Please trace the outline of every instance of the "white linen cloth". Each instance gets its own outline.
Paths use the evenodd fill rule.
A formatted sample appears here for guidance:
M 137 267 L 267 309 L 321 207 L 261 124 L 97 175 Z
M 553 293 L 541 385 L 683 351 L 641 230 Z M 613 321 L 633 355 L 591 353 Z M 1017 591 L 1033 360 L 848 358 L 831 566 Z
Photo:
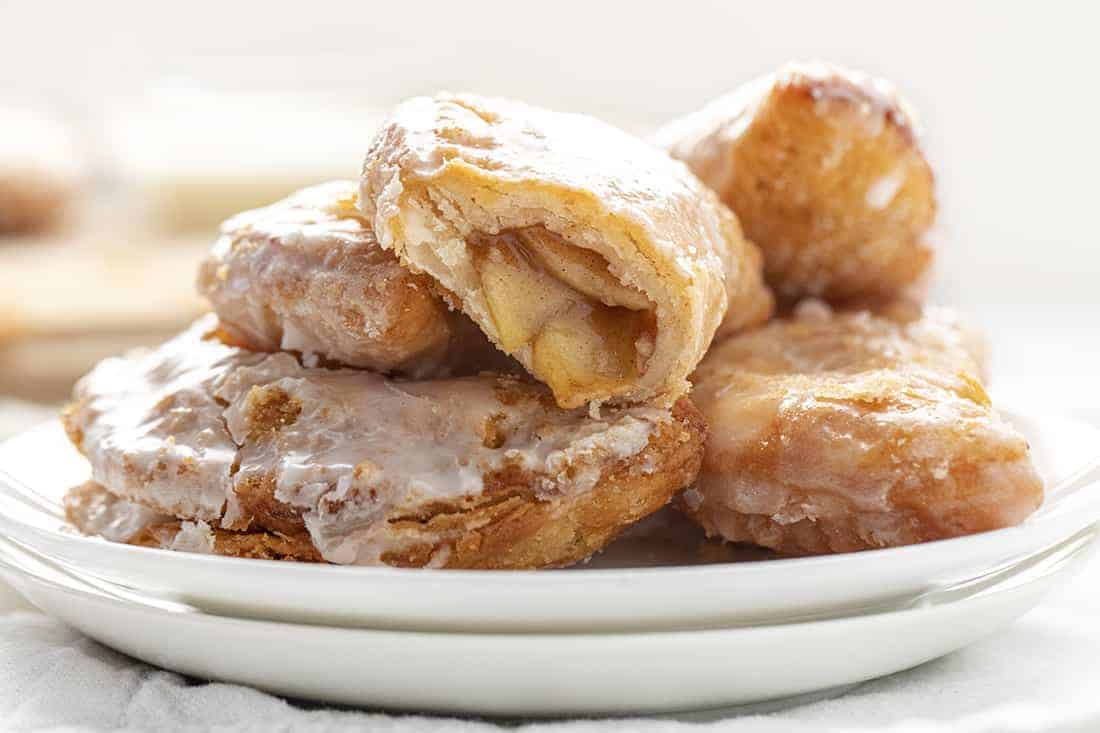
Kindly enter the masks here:
M 1100 731 L 1100 557 L 1095 557 L 1082 573 L 1006 631 L 964 650 L 909 671 L 859 685 L 839 696 L 800 704 L 780 703 L 752 708 L 640 719 L 616 719 L 525 723 L 520 729 L 561 733 L 676 730 L 781 733 L 809 731 L 1011 733 L 1019 731 Z M 283 699 L 239 685 L 201 682 L 157 669 L 114 652 L 39 613 L 18 610 L 21 601 L 0 584 L 0 730 L 221 730 L 244 731 L 311 731 L 378 730 L 397 733 L 437 730 L 469 733 L 516 728 L 516 723 L 332 709 Z M 36 412 L 21 406 L 19 423 Z

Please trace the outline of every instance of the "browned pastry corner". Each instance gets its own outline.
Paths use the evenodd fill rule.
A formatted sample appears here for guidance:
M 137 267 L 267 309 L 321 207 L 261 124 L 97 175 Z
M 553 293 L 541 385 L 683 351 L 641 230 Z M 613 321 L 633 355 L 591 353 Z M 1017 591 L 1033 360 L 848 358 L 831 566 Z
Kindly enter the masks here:
M 200 241 L 152 242 L 131 231 L 121 235 L 92 231 L 78 235 L 42 240 L 28 240 L 12 246 L 0 246 L 0 393 L 38 402 L 57 403 L 67 398 L 75 381 L 101 359 L 134 348 L 158 343 L 170 337 L 207 310 L 195 291 L 189 277 L 205 248 Z
M 84 534 L 102 536 L 111 540 L 144 547 L 197 551 L 242 558 L 320 562 L 321 557 L 304 531 L 289 535 L 260 530 L 243 532 L 215 528 L 157 513 L 143 506 L 117 497 L 95 482 L 90 481 L 72 488 L 63 498 L 67 520 Z M 191 548 L 185 544 L 189 537 L 198 539 L 198 543 Z
M 813 295 L 837 304 L 849 299 L 892 299 L 913 286 L 928 269 L 933 255 L 926 236 L 936 214 L 933 175 L 918 142 L 916 123 L 908 106 L 886 82 L 828 64 L 791 64 L 714 101 L 695 113 L 668 125 L 656 135 L 657 142 L 683 161 L 736 212 L 747 235 L 763 251 L 767 281 L 781 298 L 791 300 Z
M 711 534 L 735 542 L 749 542 L 790 554 L 841 552 L 910 544 L 995 529 L 1020 523 L 1043 502 L 1043 486 L 1032 464 L 1027 441 L 994 411 L 982 386 L 973 337 L 952 314 L 932 308 L 916 319 L 906 312 L 896 320 L 867 313 L 834 313 L 818 302 L 798 310 L 794 316 L 716 345 L 694 374 L 695 398 L 711 428 L 698 483 L 683 494 L 682 507 Z

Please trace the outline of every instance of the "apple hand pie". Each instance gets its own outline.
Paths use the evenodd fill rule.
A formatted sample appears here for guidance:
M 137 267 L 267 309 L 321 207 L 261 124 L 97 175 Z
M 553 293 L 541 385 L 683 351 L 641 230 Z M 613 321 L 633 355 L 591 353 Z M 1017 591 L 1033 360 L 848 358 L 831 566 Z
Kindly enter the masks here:
M 748 84 L 659 131 L 655 141 L 684 162 L 735 211 L 747 235 L 764 253 L 766 279 L 782 299 L 796 300 L 804 296 L 821 297 L 835 303 L 850 299 L 889 299 L 906 291 L 921 279 L 933 257 L 925 236 L 935 217 L 933 174 L 918 145 L 916 124 L 909 108 L 886 82 L 826 64 L 792 64 Z
M 430 278 L 408 272 L 391 252 L 382 250 L 356 206 L 357 185 L 349 181 L 336 181 L 304 189 L 268 207 L 238 214 L 222 225 L 221 235 L 200 268 L 197 286 L 218 313 L 226 341 L 258 351 L 292 350 L 350 366 L 420 378 L 489 370 L 514 371 L 519 366 L 496 349 L 467 317 L 452 311 L 438 295 Z
M 682 507 L 710 533 L 734 542 L 749 542 L 792 554 L 840 552 L 902 545 L 996 529 L 1019 523 L 1041 504 L 1044 487 L 1032 466 L 1027 441 L 995 413 L 978 378 L 980 367 L 970 352 L 974 339 L 947 313 L 931 310 L 919 319 L 901 322 L 864 313 L 834 314 L 821 303 L 799 307 L 793 319 L 775 321 L 761 329 L 729 339 L 713 349 L 696 371 L 694 396 L 711 428 L 698 485 L 683 494 Z
M 373 141 L 364 164 L 359 203 L 384 248 L 393 250 L 409 269 L 432 277 L 501 349 L 516 358 L 551 389 L 560 407 L 573 408 L 589 402 L 651 401 L 670 406 L 689 389 L 687 377 L 704 354 L 721 323 L 726 331 L 765 320 L 773 308 L 770 292 L 762 285 L 759 254 L 743 237 L 735 217 L 680 164 L 624 132 L 586 116 L 556 113 L 514 102 L 465 95 L 414 98 L 399 105 Z
M 397 381 L 369 371 L 305 367 L 292 353 L 264 354 L 227 346 L 214 336 L 217 321 L 210 315 L 158 349 L 104 361 L 79 382 L 64 419 L 69 437 L 90 461 L 93 481 L 116 497 L 153 509 L 154 516 L 101 521 L 110 508 L 73 496 L 69 510 L 78 526 L 131 527 L 125 541 L 179 548 L 301 558 L 345 564 L 449 567 L 524 568 L 565 565 L 585 558 L 609 543 L 620 530 L 664 505 L 697 475 L 706 432 L 701 417 L 686 397 L 669 409 L 644 406 L 605 409 L 597 419 L 584 410 L 560 410 L 545 386 L 495 375 L 428 381 Z M 160 526 L 155 537 L 143 531 L 155 523 Z

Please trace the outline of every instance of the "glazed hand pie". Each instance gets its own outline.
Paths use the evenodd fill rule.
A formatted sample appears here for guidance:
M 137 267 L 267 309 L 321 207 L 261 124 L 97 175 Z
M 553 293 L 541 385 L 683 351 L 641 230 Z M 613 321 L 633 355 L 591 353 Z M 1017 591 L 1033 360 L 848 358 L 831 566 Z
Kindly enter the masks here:
M 736 212 L 747 235 L 763 251 L 767 281 L 784 300 L 816 295 L 832 302 L 873 298 L 888 300 L 919 284 L 933 257 L 925 236 L 936 214 L 932 172 L 920 149 L 913 114 L 888 83 L 828 64 L 791 64 L 710 103 L 701 110 L 663 128 L 655 140 L 684 162 Z
M 509 370 L 511 360 L 495 348 L 466 316 L 453 312 L 437 294 L 430 278 L 408 272 L 391 252 L 382 250 L 356 206 L 357 184 L 346 181 L 336 181 L 304 189 L 268 207 L 239 214 L 222 225 L 221 235 L 200 268 L 197 287 L 217 311 L 227 341 L 258 351 L 292 350 L 349 366 L 421 378 L 493 370 Z
M 498 375 L 428 381 L 396 381 L 368 371 L 306 367 L 290 353 L 264 354 L 231 347 L 212 336 L 218 325 L 211 315 L 159 349 L 104 361 L 80 382 L 64 420 L 70 438 L 89 460 L 95 485 L 76 490 L 68 507 L 75 524 L 140 544 L 251 556 L 317 559 L 344 564 L 448 567 L 525 568 L 565 565 L 590 556 L 631 523 L 657 510 L 697 475 L 706 430 L 696 410 L 686 398 L 669 409 L 647 406 L 604 409 L 600 418 L 558 408 L 545 386 Z M 131 505 L 105 501 L 101 491 L 153 510 L 135 518 Z
M 795 317 L 728 340 L 714 348 L 694 374 L 694 396 L 711 428 L 699 484 L 683 494 L 684 509 L 712 535 L 795 554 L 838 552 L 903 545 L 1000 528 L 1019 523 L 1041 504 L 1044 489 L 1032 465 L 1026 440 L 993 410 L 979 380 L 980 368 L 971 353 L 972 338 L 949 313 L 933 310 L 918 319 L 903 323 L 865 313 L 834 314 L 820 303 L 800 308 Z
M 513 356 L 552 390 L 558 404 L 569 409 L 590 402 L 650 401 L 671 406 L 688 388 L 687 377 L 705 352 L 720 324 L 728 331 L 766 319 L 771 310 L 771 296 L 761 282 L 758 254 L 742 235 L 736 219 L 688 171 L 665 154 L 615 128 L 585 116 L 557 113 L 501 99 L 446 95 L 416 98 L 399 105 L 375 138 L 364 163 L 360 205 L 383 247 L 394 252 L 410 270 L 431 276 L 501 349 Z

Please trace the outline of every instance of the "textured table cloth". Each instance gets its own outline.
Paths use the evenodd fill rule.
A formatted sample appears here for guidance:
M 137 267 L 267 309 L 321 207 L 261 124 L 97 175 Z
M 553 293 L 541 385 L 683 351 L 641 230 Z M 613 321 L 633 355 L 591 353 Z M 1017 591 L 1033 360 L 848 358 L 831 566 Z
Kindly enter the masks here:
M 549 731 L 704 730 L 798 733 L 805 731 L 856 731 L 896 733 L 947 731 L 995 733 L 1033 730 L 1100 731 L 1100 558 L 1094 558 L 1082 573 L 1010 628 L 978 644 L 915 669 L 851 688 L 845 694 L 809 702 L 779 703 L 751 708 L 652 718 L 526 723 L 522 727 Z M 27 608 L 12 591 L 0 586 L 0 730 L 115 730 L 222 729 L 240 731 L 304 730 L 308 731 L 379 730 L 397 733 L 437 730 L 470 732 L 515 728 L 516 723 L 336 710 L 288 701 L 244 686 L 201 682 L 153 668 L 105 648 L 57 622 Z M 14 431 L 47 413 L 30 405 L 0 404 L 0 434 Z

